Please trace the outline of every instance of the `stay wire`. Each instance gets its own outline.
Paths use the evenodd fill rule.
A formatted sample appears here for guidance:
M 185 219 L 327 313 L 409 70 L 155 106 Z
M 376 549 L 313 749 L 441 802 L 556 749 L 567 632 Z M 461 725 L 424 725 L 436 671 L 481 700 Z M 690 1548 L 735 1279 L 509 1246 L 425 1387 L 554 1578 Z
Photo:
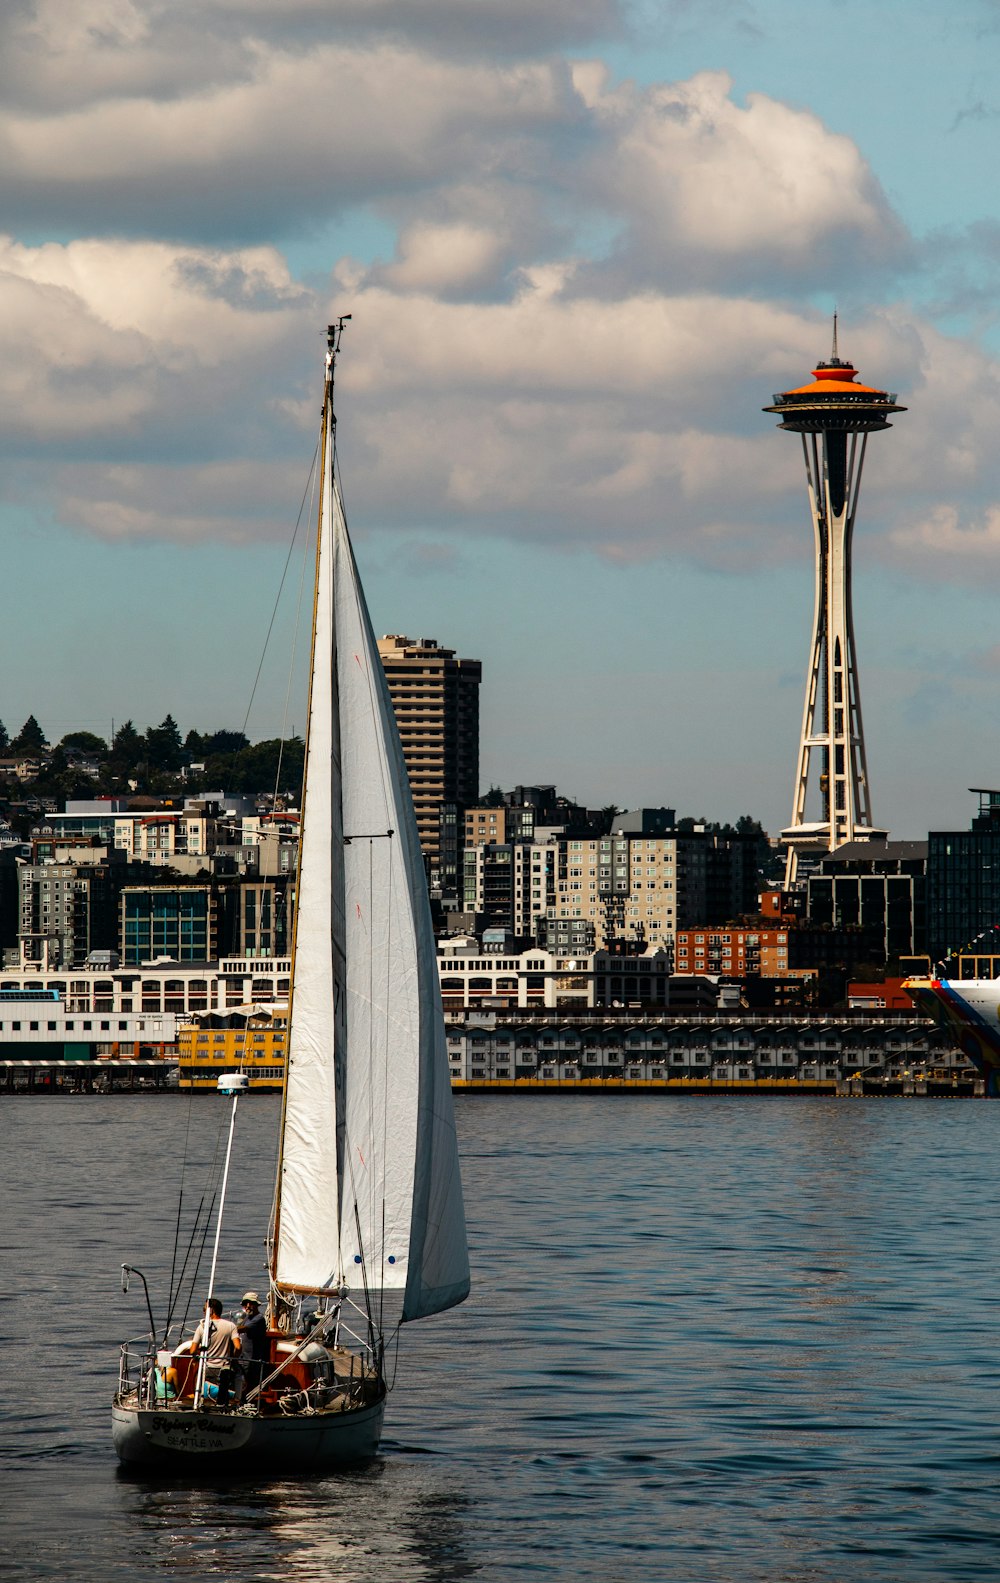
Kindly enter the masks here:
M 217 1189 L 213 1193 L 209 1204 L 203 1228 L 201 1241 L 192 1275 L 186 1303 L 184 1316 L 181 1327 L 182 1331 L 187 1328 L 189 1313 L 195 1290 L 200 1274 L 201 1265 L 211 1226 L 211 1219 L 218 1193 Z
M 243 734 L 245 735 L 263 668 L 283 589 L 305 507 L 312 485 L 319 449 L 318 440 L 310 470 L 286 558 L 265 639 L 243 724 Z
M 301 628 L 301 617 L 306 575 L 309 560 L 308 543 L 302 557 L 296 612 L 281 726 L 280 743 L 276 772 L 272 808 L 276 805 L 279 792 L 284 750 L 287 740 L 289 706 L 298 641 Z M 307 484 L 307 491 L 309 498 L 309 520 L 312 519 L 317 477 L 316 461 L 320 444 L 318 439 Z M 296 525 L 297 534 L 305 502 L 304 498 Z M 289 558 L 296 538 L 293 534 L 292 546 L 289 551 Z
M 214 1153 L 209 1168 L 206 1185 L 199 1207 L 199 1216 L 207 1192 L 211 1189 L 211 1197 L 203 1225 L 200 1245 L 192 1274 L 181 1329 L 186 1329 L 192 1302 L 211 1225 L 212 1214 L 218 1194 L 220 1171 L 219 1156 L 223 1135 L 226 1129 L 226 1122 L 222 1119 L 216 1133 Z M 192 1229 L 191 1244 L 193 1245 L 198 1233 L 198 1215 Z
M 187 1245 L 180 1270 L 177 1276 L 176 1289 L 171 1291 L 171 1300 L 167 1330 L 172 1325 L 174 1312 L 177 1303 L 179 1302 L 195 1240 L 201 1225 L 201 1217 L 205 1204 L 205 1198 L 204 1193 L 200 1200 L 193 1220 Z M 187 1314 L 186 1310 L 184 1320 L 186 1324 Z
M 395 1386 L 399 1363 L 399 1355 L 402 1331 L 402 1321 L 398 1321 L 395 1326 L 393 1336 L 390 1340 L 390 1345 L 394 1339 L 394 1352 L 392 1370 L 392 1379 L 385 1378 L 385 1382 L 387 1393 L 391 1393 Z
M 383 806 L 387 823 L 391 809 L 389 764 L 384 742 L 379 740 L 379 766 Z M 349 551 L 353 560 L 353 547 L 350 541 L 338 454 L 335 443 L 332 465 L 342 517 L 345 527 Z M 358 579 L 354 578 L 355 601 L 361 631 L 370 630 L 370 620 Z M 366 672 L 370 708 L 375 719 L 379 717 L 381 700 L 372 669 L 369 665 Z M 369 949 L 369 975 L 368 998 L 372 1014 L 375 1006 L 373 970 L 374 913 L 370 918 Z M 382 1217 L 383 1229 L 382 1256 L 385 1257 L 384 1233 L 385 1185 L 384 1179 L 386 1139 L 384 1133 L 379 1142 L 382 1161 Z M 387 937 L 385 999 L 383 1005 L 388 1006 L 388 987 L 390 975 L 391 915 L 386 921 Z M 369 1025 L 369 1080 L 373 1073 L 376 1033 L 373 1014 Z M 374 1083 L 368 1080 L 370 1137 L 375 1138 L 374 1115 Z M 389 1074 L 387 1058 L 383 1063 L 383 1118 L 387 1113 Z M 375 1197 L 379 1184 L 373 1180 L 371 1185 L 369 1225 L 375 1225 Z M 368 891 L 370 903 L 374 893 L 372 864 L 373 843 L 369 841 L 369 882 Z M 389 842 L 389 878 L 391 882 L 394 858 L 395 833 Z M 379 1329 L 381 1333 L 384 1314 L 384 1285 L 380 1290 Z M 389 1022 L 386 1014 L 383 1022 L 386 1056 L 388 1051 Z
M 173 1243 L 171 1269 L 168 1288 L 168 1303 L 164 1334 L 164 1343 L 172 1323 L 175 1298 L 175 1275 L 180 1236 L 185 1179 L 188 1159 L 188 1147 L 194 1094 L 192 1089 L 188 1096 L 187 1118 L 183 1151 L 181 1177 L 178 1194 L 177 1210 Z

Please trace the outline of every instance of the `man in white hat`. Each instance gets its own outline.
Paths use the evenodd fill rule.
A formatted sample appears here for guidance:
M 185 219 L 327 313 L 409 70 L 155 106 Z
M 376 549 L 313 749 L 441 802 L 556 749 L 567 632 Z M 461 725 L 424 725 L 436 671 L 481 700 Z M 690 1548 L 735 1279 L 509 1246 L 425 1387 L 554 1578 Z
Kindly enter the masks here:
M 241 1370 L 243 1377 L 241 1396 L 261 1383 L 269 1360 L 269 1346 L 265 1316 L 261 1313 L 259 1294 L 255 1291 L 247 1291 L 241 1300 L 241 1315 L 236 1323 L 236 1331 L 239 1338 Z

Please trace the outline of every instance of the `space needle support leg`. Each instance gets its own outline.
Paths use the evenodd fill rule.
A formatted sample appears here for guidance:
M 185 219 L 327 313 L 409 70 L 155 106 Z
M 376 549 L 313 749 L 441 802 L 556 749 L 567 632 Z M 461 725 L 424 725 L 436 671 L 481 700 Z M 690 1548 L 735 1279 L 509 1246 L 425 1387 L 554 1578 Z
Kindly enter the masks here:
M 826 562 L 825 531 L 821 501 L 822 476 L 816 436 L 802 433 L 802 442 L 810 507 L 816 542 L 814 578 L 814 617 L 807 676 L 790 828 L 801 826 L 805 818 L 811 751 L 815 737 L 817 701 L 823 666 Z M 793 841 L 788 846 L 786 857 L 785 888 L 790 890 L 797 876 L 798 851 Z
M 855 823 L 871 829 L 872 817 L 855 643 L 851 589 L 851 547 L 868 435 L 861 433 L 849 510 L 847 548 L 847 607 L 848 681 L 851 787 Z

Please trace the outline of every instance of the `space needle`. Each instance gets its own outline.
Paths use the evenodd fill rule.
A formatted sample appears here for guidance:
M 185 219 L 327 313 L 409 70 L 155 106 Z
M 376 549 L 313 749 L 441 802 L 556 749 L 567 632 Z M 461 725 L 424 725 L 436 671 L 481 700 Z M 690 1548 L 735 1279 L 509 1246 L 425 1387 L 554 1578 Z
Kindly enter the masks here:
M 780 427 L 801 435 L 816 549 L 814 619 L 791 821 L 780 837 L 786 848 L 786 890 L 795 883 L 801 856 L 820 856 L 849 841 L 884 838 L 888 832 L 873 826 L 860 701 L 851 599 L 851 546 L 868 434 L 890 427 L 889 415 L 907 410 L 897 404 L 895 394 L 860 384 L 854 366 L 838 357 L 836 314 L 831 357 L 814 368 L 811 382 L 773 397 L 773 404 L 762 410 L 781 415 Z M 807 820 L 807 797 L 814 752 L 819 756 L 820 819 Z

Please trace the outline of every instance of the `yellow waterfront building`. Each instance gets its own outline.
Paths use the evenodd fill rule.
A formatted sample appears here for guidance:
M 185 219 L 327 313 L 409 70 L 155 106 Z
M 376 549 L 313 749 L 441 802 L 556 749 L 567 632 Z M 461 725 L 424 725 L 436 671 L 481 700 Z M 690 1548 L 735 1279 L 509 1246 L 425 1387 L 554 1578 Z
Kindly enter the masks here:
M 221 1075 L 235 1070 L 248 1073 L 251 1090 L 280 1091 L 285 1069 L 287 1025 L 287 1006 L 271 1010 L 255 1007 L 226 1014 L 205 1014 L 179 1027 L 177 1032 L 179 1085 L 182 1090 L 214 1090 Z

